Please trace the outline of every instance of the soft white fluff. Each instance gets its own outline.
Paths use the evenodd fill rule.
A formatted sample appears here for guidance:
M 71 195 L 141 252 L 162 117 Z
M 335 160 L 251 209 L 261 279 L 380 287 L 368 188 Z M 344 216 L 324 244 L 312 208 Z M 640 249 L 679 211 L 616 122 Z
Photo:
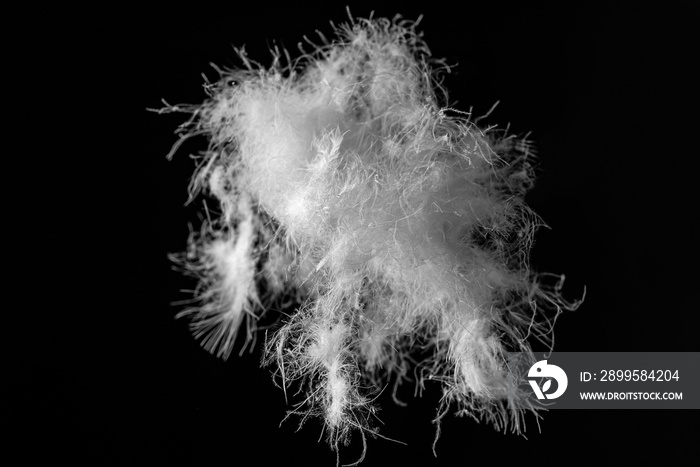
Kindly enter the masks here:
M 526 338 L 533 333 L 545 338 L 550 330 L 535 305 L 540 300 L 556 309 L 563 304 L 553 290 L 545 291 L 529 270 L 527 261 L 532 235 L 539 221 L 522 199 L 531 182 L 528 142 L 495 131 L 478 129 L 466 114 L 440 107 L 435 94 L 429 52 L 410 22 L 360 19 L 338 29 L 338 40 L 283 68 L 278 56 L 269 70 L 252 65 L 242 53 L 246 69 L 226 72 L 204 105 L 184 109 L 194 113 L 184 136 L 206 133 L 212 143 L 194 178 L 194 189 L 204 188 L 220 202 L 222 218 L 205 227 L 203 235 L 193 237 L 187 264 L 202 277 L 201 302 L 192 325 L 211 351 L 228 356 L 238 327 L 245 321 L 252 332 L 257 314 L 264 312 L 257 290 L 263 290 L 271 299 L 296 291 L 304 304 L 267 340 L 268 363 L 276 362 L 285 386 L 297 383 L 307 391 L 295 412 L 323 417 L 333 447 L 354 428 L 374 433 L 370 425 L 372 387 L 407 378 L 411 345 L 419 339 L 431 347 L 432 357 L 416 363 L 411 374 L 420 375 L 419 386 L 431 379 L 443 383 L 445 396 L 437 420 L 453 405 L 459 413 L 491 420 L 499 426 L 521 430 L 521 411 L 532 407 L 519 387 L 519 376 L 509 368 L 508 351 L 530 352 Z

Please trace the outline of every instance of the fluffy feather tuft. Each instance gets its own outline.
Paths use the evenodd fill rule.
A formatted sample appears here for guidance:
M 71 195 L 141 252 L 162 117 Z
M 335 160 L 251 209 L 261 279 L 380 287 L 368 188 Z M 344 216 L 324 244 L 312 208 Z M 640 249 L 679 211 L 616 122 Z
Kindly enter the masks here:
M 257 289 L 277 297 L 295 290 L 304 303 L 267 341 L 267 363 L 276 364 L 285 388 L 297 383 L 307 394 L 293 412 L 323 417 L 332 446 L 337 446 L 354 428 L 371 432 L 371 396 L 388 381 L 406 379 L 413 364 L 419 387 L 429 380 L 442 381 L 445 398 L 437 420 L 454 404 L 458 412 L 520 431 L 523 411 L 532 409 L 509 362 L 508 351 L 531 352 L 527 340 L 532 334 L 547 339 L 551 331 L 543 311 L 576 306 L 562 302 L 557 290 L 544 288 L 528 268 L 528 256 L 535 228 L 542 223 L 522 199 L 532 183 L 531 150 L 527 141 L 475 126 L 470 115 L 440 107 L 435 91 L 433 60 L 412 23 L 398 19 L 357 20 L 336 30 L 339 39 L 285 67 L 278 53 L 270 69 L 255 65 L 241 52 L 245 69 L 223 72 L 219 84 L 209 87 L 210 97 L 202 106 L 170 108 L 193 112 L 193 118 L 182 128 L 184 137 L 205 133 L 211 144 L 193 179 L 193 193 L 203 189 L 220 202 L 222 218 L 204 227 L 206 234 L 192 237 L 187 263 L 201 277 L 200 306 L 194 310 L 193 328 L 209 350 L 228 357 L 238 328 L 248 322 L 250 338 L 258 315 L 263 311 Z M 419 341 L 427 348 L 429 357 L 411 364 L 412 346 Z

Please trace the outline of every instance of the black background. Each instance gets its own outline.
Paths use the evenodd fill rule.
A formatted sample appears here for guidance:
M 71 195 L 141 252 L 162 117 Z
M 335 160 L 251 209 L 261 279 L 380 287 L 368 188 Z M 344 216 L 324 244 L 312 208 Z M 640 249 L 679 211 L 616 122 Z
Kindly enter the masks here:
M 287 410 L 282 391 L 274 386 L 269 369 L 259 369 L 260 348 L 224 363 L 201 350 L 170 303 L 188 297 L 180 291 L 194 285 L 173 270 L 165 255 L 185 248 L 189 222 L 196 224 L 198 205 L 185 207 L 188 180 L 195 165 L 186 155 L 206 148 L 203 140 L 191 140 L 170 163 L 165 158 L 176 138 L 173 132 L 184 116 L 147 113 L 146 107 L 159 107 L 162 98 L 171 103 L 200 103 L 204 98 L 202 73 L 216 80 L 210 61 L 220 66 L 238 66 L 232 47 L 245 45 L 250 57 L 269 64 L 269 47 L 276 43 L 295 53 L 297 42 L 319 30 L 331 37 L 330 19 L 339 24 L 348 17 L 344 5 L 258 2 L 191 5 L 184 7 L 121 8 L 117 6 L 70 13 L 57 29 L 71 46 L 50 48 L 57 75 L 66 78 L 65 96 L 75 104 L 70 115 L 79 120 L 80 183 L 74 196 L 92 221 L 84 227 L 86 292 L 77 307 L 82 315 L 52 342 L 54 351 L 42 357 L 56 395 L 55 431 L 51 434 L 62 454 L 86 454 L 95 464 L 202 465 L 335 465 L 335 455 L 321 438 L 321 425 L 312 419 L 297 433 L 297 417 L 280 424 Z M 698 351 L 695 255 L 697 203 L 697 105 L 698 9 L 689 2 L 655 8 L 574 8 L 549 5 L 461 4 L 460 8 L 434 3 L 378 2 L 373 6 L 350 4 L 353 15 L 424 17 L 419 28 L 434 55 L 457 65 L 444 79 L 453 106 L 480 115 L 501 101 L 486 123 L 509 127 L 513 133 L 530 133 L 538 149 L 540 177 L 527 200 L 552 228 L 539 230 L 532 256 L 534 270 L 567 274 L 564 296 L 576 300 L 586 286 L 586 300 L 579 310 L 559 317 L 555 351 Z M 615 457 L 658 454 L 681 460 L 696 439 L 695 411 L 552 411 L 538 424 L 530 417 L 526 437 L 500 433 L 470 419 L 445 417 L 435 459 L 431 451 L 439 392 L 435 387 L 417 399 L 406 389 L 407 408 L 397 407 L 386 393 L 378 398 L 383 436 L 402 441 L 370 440 L 365 465 L 462 465 L 499 462 L 550 462 L 554 451 L 564 449 L 560 463 L 583 458 L 598 463 Z M 65 68 L 61 58 L 66 48 L 79 56 L 81 75 Z M 340 454 L 343 464 L 357 459 L 361 442 L 358 437 Z

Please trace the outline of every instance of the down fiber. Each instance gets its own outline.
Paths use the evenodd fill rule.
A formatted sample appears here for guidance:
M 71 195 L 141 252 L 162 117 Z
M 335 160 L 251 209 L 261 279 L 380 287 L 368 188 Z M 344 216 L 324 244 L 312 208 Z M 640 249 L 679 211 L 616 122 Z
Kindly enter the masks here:
M 410 381 L 420 389 L 430 380 L 442 385 L 444 395 L 435 422 L 451 410 L 518 432 L 523 428 L 523 411 L 535 409 L 517 366 L 531 364 L 529 339 L 539 338 L 549 343 L 554 316 L 566 306 L 559 294 L 560 281 L 530 271 L 528 260 L 534 232 L 541 222 L 523 200 L 533 181 L 530 143 L 495 129 L 479 129 L 469 115 L 440 105 L 435 69 L 441 62 L 433 60 L 414 23 L 399 19 L 355 19 L 334 29 L 338 38 L 295 60 L 276 50 L 271 67 L 262 67 L 239 51 L 244 67 L 221 72 L 219 83 L 206 85 L 209 97 L 201 106 L 170 106 L 163 110 L 189 112 L 192 118 L 179 128 L 181 139 L 205 134 L 211 144 L 200 160 L 190 188 L 193 197 L 203 192 L 217 201 L 217 211 L 190 240 L 190 248 L 176 259 L 200 279 L 196 306 L 186 310 L 195 334 L 209 351 L 227 358 L 239 333 L 244 332 L 247 345 L 254 338 L 263 316 L 280 313 L 279 324 L 266 332 L 265 364 L 272 365 L 283 388 L 296 387 L 296 414 L 322 417 L 330 445 L 335 448 L 353 432 L 376 434 L 373 399 L 383 388 Z M 281 313 L 285 299 L 301 305 Z

